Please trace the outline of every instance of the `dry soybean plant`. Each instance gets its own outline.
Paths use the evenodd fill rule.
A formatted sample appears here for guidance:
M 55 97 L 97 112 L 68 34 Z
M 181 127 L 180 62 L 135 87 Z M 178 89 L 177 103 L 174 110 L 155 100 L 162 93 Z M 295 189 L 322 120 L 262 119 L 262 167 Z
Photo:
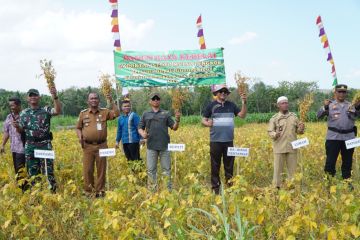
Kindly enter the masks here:
M 40 66 L 43 72 L 43 74 L 40 74 L 44 76 L 47 82 L 49 90 L 54 87 L 55 87 L 55 83 L 54 81 L 56 76 L 56 72 L 52 64 L 52 62 L 51 60 L 43 59 L 44 60 L 40 60 Z
M 307 119 L 307 115 L 314 100 L 313 97 L 313 93 L 309 93 L 305 95 L 303 100 L 299 101 L 299 109 L 300 121 L 305 122 Z
M 355 104 L 360 102 L 360 91 L 357 91 L 354 96 L 352 100 L 352 104 L 350 105 L 355 106 Z
M 171 93 L 172 97 L 172 109 L 175 111 L 181 111 L 181 108 L 186 98 L 186 91 L 183 91 L 185 90 L 178 88 L 174 88 L 176 89 L 172 89 Z
M 240 95 L 244 93 L 247 94 L 248 84 L 251 79 L 251 78 L 246 76 L 241 73 L 241 71 L 237 71 L 239 72 L 236 72 L 234 77 L 237 84 L 237 88 L 238 92 Z
M 111 95 L 112 87 L 112 83 L 111 76 L 110 74 L 106 74 L 102 73 L 99 78 L 100 84 L 100 88 L 102 93 L 108 101 L 108 96 Z

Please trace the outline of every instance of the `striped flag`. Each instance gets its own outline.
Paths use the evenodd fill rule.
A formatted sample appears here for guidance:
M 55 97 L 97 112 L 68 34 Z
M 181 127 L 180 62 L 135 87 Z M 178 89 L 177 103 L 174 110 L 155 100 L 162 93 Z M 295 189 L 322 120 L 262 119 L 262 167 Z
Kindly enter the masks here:
M 111 27 L 112 25 L 111 31 L 113 34 L 114 44 L 113 44 L 115 51 L 121 51 L 121 46 L 119 29 L 118 12 L 118 1 L 116 0 L 109 0 L 111 7 L 112 10 L 111 15 L 112 20 L 111 21 Z
M 201 15 L 200 15 L 197 20 L 196 23 L 198 30 L 197 36 L 199 39 L 200 50 L 201 49 L 206 49 L 206 46 L 204 36 L 204 32 L 202 26 L 202 19 Z
M 333 81 L 332 86 L 336 86 L 338 84 L 335 66 L 333 57 L 331 51 L 328 38 L 325 31 L 321 17 L 322 16 L 318 16 L 316 20 L 316 23 L 319 29 L 319 34 L 320 40 L 326 52 L 327 56 L 327 60 L 331 65 L 331 73 L 333 77 Z

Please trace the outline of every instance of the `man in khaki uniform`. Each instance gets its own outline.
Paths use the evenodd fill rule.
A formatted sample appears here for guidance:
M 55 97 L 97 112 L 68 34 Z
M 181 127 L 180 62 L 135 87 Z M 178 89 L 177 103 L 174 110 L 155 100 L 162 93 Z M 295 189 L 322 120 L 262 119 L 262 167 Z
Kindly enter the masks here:
M 288 177 L 289 179 L 293 178 L 296 170 L 297 162 L 297 151 L 292 148 L 291 142 L 297 140 L 297 134 L 304 134 L 304 124 L 298 120 L 296 114 L 288 111 L 288 99 L 283 96 L 278 98 L 277 103 L 279 110 L 279 112 L 273 116 L 270 120 L 269 124 L 268 131 L 269 136 L 273 139 L 274 163 L 274 175 L 273 179 L 274 185 L 278 188 L 280 188 L 281 182 L 281 174 L 283 170 L 284 162 L 286 162 L 288 173 Z
M 111 103 L 111 110 L 104 108 L 99 108 L 99 97 L 97 93 L 90 93 L 88 96 L 88 102 L 89 108 L 82 111 L 81 110 L 76 128 L 78 138 L 83 150 L 83 164 L 84 186 L 85 193 L 90 196 L 95 192 L 97 197 L 103 197 L 105 194 L 106 166 L 107 162 L 105 157 L 99 157 L 99 149 L 103 149 L 108 148 L 107 143 L 107 121 L 112 120 L 119 116 L 119 110 L 116 104 L 114 104 L 110 95 L 106 97 Z M 97 180 L 94 185 L 94 164 L 96 164 L 97 172 Z

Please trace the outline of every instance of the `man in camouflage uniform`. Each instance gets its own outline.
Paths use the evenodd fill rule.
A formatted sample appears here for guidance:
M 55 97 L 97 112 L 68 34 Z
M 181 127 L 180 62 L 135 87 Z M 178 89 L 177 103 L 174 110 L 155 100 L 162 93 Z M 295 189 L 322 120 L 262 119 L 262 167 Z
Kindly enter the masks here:
M 83 151 L 83 164 L 84 186 L 85 195 L 92 196 L 94 192 L 96 197 L 105 197 L 106 168 L 107 164 L 106 157 L 99 157 L 99 150 L 108 148 L 107 141 L 107 121 L 112 120 L 119 116 L 119 110 L 117 105 L 113 101 L 111 95 L 105 96 L 111 104 L 111 110 L 106 108 L 100 108 L 99 105 L 100 101 L 98 93 L 90 93 L 88 96 L 88 102 L 89 108 L 86 109 L 80 112 L 78 122 L 76 128 L 76 132 Z M 97 170 L 97 182 L 94 181 L 94 167 L 95 163 Z
M 326 161 L 324 171 L 331 176 L 335 176 L 336 170 L 336 162 L 339 154 L 341 151 L 342 161 L 341 171 L 343 180 L 351 177 L 352 162 L 353 158 L 354 148 L 350 149 L 346 149 L 345 141 L 355 138 L 357 131 L 355 124 L 355 118 L 360 115 L 360 103 L 358 102 L 353 105 L 349 102 L 345 100 L 347 93 L 347 86 L 343 84 L 340 84 L 335 87 L 335 100 L 324 100 L 324 106 L 317 112 L 317 117 L 320 118 L 327 116 L 327 121 L 328 127 L 325 146 L 326 150 Z M 350 183 L 350 188 L 353 188 Z
M 283 168 L 285 162 L 287 167 L 288 173 L 288 178 L 292 179 L 295 173 L 297 164 L 297 150 L 292 148 L 291 142 L 297 140 L 297 134 L 303 134 L 305 127 L 303 123 L 298 120 L 296 114 L 288 111 L 288 99 L 283 96 L 278 98 L 277 103 L 279 110 L 279 112 L 273 116 L 270 120 L 268 128 L 268 132 L 269 136 L 273 139 L 274 163 L 274 171 L 273 182 L 276 187 L 280 189 L 281 183 L 281 176 Z
M 61 113 L 61 104 L 58 99 L 55 87 L 50 90 L 54 104 L 54 109 L 48 106 L 44 107 L 39 107 L 40 97 L 39 91 L 35 89 L 31 89 L 27 92 L 29 108 L 22 111 L 20 115 L 20 121 L 15 126 L 19 132 L 24 131 L 26 136 L 25 139 L 25 153 L 26 165 L 29 177 L 34 177 L 32 183 L 33 185 L 40 180 L 39 173 L 46 174 L 49 182 L 51 191 L 54 193 L 56 192 L 56 183 L 54 173 L 53 159 L 42 159 L 34 157 L 34 150 L 51 150 L 52 148 L 51 142 L 52 138 L 50 130 L 50 118 Z

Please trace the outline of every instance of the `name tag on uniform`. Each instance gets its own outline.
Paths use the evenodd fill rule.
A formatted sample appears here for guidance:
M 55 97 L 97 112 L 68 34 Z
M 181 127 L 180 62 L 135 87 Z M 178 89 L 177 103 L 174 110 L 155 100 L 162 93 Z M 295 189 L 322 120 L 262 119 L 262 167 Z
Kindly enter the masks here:
M 350 149 L 355 148 L 360 146 L 360 138 L 355 138 L 353 139 L 352 139 L 345 141 L 346 147 L 346 149 Z
M 116 151 L 115 148 L 109 148 L 107 149 L 99 149 L 99 156 L 102 157 L 107 157 L 114 156 L 116 155 Z
M 227 152 L 227 156 L 242 157 L 248 157 L 249 155 L 249 148 L 244 148 L 232 147 L 228 147 Z
M 309 146 L 309 142 L 308 138 L 303 138 L 301 139 L 296 140 L 292 142 L 291 142 L 293 149 L 296 149 L 307 146 L 308 144 Z
M 50 150 L 39 150 L 35 149 L 34 152 L 34 156 L 35 158 L 50 159 L 55 159 L 55 155 L 54 151 Z
M 185 151 L 185 144 L 168 144 L 168 151 Z
M 102 126 L 101 123 L 97 123 L 96 126 L 97 124 L 97 130 L 100 131 L 102 130 Z

